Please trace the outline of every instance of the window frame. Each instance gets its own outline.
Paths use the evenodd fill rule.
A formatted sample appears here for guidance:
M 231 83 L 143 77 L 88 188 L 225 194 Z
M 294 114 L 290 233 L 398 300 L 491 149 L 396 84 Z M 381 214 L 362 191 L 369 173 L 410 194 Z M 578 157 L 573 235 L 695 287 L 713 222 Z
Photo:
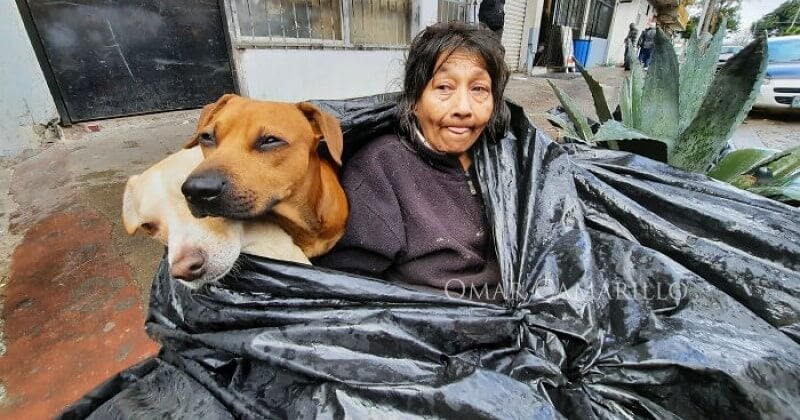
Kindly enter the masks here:
M 326 39 L 273 36 L 251 35 L 243 34 L 240 27 L 239 12 L 236 4 L 238 0 L 225 0 L 231 13 L 231 20 L 233 27 L 233 46 L 240 49 L 251 48 L 271 48 L 298 49 L 305 48 L 363 50 L 407 50 L 410 43 L 410 37 L 402 44 L 353 44 L 351 40 L 350 21 L 352 17 L 350 0 L 341 0 L 339 13 L 341 13 L 341 28 L 342 39 L 338 40 Z M 413 21 L 413 9 L 412 10 L 405 23 L 410 26 Z M 409 1 L 409 7 L 413 8 L 414 1 Z

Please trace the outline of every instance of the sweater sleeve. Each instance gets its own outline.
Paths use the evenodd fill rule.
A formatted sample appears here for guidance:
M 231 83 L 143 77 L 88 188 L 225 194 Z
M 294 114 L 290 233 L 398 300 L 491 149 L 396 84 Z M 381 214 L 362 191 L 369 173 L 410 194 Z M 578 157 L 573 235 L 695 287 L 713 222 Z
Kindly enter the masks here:
M 386 168 L 381 165 L 385 160 L 368 154 L 363 156 L 356 156 L 346 166 L 341 180 L 348 198 L 350 209 L 345 234 L 332 250 L 326 254 L 315 259 L 313 263 L 323 267 L 374 277 L 382 277 L 384 272 L 401 256 L 405 247 L 405 231 L 400 207 L 389 177 L 386 172 Z

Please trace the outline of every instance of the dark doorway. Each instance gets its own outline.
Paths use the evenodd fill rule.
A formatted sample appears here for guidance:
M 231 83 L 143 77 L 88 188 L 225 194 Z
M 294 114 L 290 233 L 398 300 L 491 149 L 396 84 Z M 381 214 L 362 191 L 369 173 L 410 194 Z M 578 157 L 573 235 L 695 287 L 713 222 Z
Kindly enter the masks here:
M 586 1 L 592 0 L 548 0 L 542 18 L 542 40 L 539 42 L 545 47 L 543 52 L 539 58 L 539 65 L 543 64 L 548 66 L 559 67 L 563 66 L 563 57 L 561 43 L 561 26 L 568 26 L 572 28 L 573 35 L 573 39 L 577 39 L 577 34 L 583 21 L 586 7 Z
M 37 38 L 46 61 L 44 70 L 51 73 L 49 80 L 56 100 L 63 102 L 62 117 L 72 122 L 153 112 L 195 108 L 214 101 L 222 94 L 234 91 L 233 77 L 219 4 L 216 0 L 140 0 L 120 2 L 107 0 L 75 0 L 69 1 L 25 0 L 30 14 L 31 33 Z

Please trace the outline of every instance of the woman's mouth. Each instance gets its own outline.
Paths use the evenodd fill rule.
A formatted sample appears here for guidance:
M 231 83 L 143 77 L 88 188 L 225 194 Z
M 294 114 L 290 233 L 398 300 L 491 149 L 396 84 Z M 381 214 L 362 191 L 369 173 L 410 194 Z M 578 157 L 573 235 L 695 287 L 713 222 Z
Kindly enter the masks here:
M 463 127 L 449 126 L 445 128 L 451 132 L 455 134 L 464 134 L 470 131 L 470 127 Z

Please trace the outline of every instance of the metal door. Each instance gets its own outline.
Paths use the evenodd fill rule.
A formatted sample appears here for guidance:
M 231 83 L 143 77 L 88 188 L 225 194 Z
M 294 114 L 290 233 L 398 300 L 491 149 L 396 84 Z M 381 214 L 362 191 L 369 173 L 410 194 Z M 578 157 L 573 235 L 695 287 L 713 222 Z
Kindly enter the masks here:
M 141 0 L 127 1 L 95 0 L 50 1 L 44 0 L 27 0 L 18 3 L 22 7 L 27 6 L 28 22 L 33 28 L 34 45 L 41 49 L 46 60 L 42 65 L 45 72 L 50 72 L 51 89 L 57 101 L 61 101 L 62 118 L 70 122 L 199 107 L 235 89 L 219 3 L 213 0 Z

